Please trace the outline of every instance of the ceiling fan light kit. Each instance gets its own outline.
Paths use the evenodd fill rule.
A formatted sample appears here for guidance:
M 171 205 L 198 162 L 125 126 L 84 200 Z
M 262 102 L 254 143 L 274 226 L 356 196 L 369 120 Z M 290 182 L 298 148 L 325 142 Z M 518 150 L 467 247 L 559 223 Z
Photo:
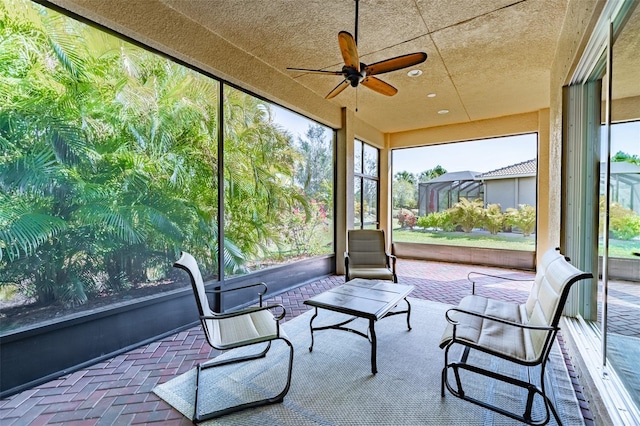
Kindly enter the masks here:
M 360 62 L 356 40 L 349 32 L 340 31 L 338 35 L 338 41 L 344 64 L 340 71 L 333 71 L 299 68 L 287 68 L 287 70 L 319 74 L 340 75 L 344 80 L 328 93 L 325 99 L 330 99 L 338 95 L 349 86 L 356 87 L 360 84 L 378 93 L 388 96 L 393 96 L 398 92 L 397 88 L 373 76 L 418 65 L 427 59 L 427 54 L 423 52 L 412 53 L 380 61 L 370 65 Z M 358 0 L 356 0 L 356 10 L 355 25 L 357 38 L 358 14 Z M 413 70 L 408 73 L 411 77 L 421 75 L 422 70 Z

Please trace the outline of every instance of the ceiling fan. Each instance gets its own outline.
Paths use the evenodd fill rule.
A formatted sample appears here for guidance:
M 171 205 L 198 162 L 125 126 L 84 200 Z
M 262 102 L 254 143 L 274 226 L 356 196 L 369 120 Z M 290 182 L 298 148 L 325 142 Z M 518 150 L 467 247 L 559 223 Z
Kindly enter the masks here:
M 412 53 L 384 60 L 368 65 L 360 62 L 357 47 L 358 9 L 358 0 L 356 0 L 355 27 L 356 39 L 347 31 L 340 31 L 338 35 L 338 41 L 344 62 L 344 65 L 340 71 L 333 71 L 298 68 L 287 68 L 287 70 L 318 74 L 341 75 L 344 79 L 324 99 L 330 99 L 338 95 L 348 86 L 356 87 L 360 84 L 383 95 L 392 96 L 396 94 L 398 90 L 391 85 L 373 76 L 410 67 L 422 63 L 427 59 L 427 54 L 423 52 Z

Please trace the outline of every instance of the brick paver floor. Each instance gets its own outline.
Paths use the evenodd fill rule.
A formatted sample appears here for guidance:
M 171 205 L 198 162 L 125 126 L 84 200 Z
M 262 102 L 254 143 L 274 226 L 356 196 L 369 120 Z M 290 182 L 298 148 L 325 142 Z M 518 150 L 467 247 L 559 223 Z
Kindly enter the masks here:
M 157 385 L 163 383 L 191 369 L 198 363 L 215 356 L 216 352 L 207 345 L 201 330 L 198 326 L 128 352 L 87 368 L 67 375 L 0 401 L 0 422 L 1 426 L 21 425 L 122 425 L 156 423 L 170 425 L 191 425 L 190 421 L 154 394 L 151 390 Z M 417 286 L 411 296 L 446 303 L 455 304 L 471 290 L 466 276 L 470 270 L 515 277 L 532 277 L 533 273 L 475 266 L 399 259 L 397 267 L 400 283 Z M 293 318 L 309 309 L 302 301 L 344 282 L 344 276 L 329 276 L 268 299 L 272 302 L 283 304 L 287 310 L 287 319 Z M 511 284 L 490 282 L 484 278 L 477 285 L 477 293 L 501 299 L 522 302 L 526 299 L 530 285 L 525 283 Z M 593 424 L 592 417 L 569 358 L 565 351 L 565 358 L 587 426 Z M 562 345 L 562 335 L 559 339 Z

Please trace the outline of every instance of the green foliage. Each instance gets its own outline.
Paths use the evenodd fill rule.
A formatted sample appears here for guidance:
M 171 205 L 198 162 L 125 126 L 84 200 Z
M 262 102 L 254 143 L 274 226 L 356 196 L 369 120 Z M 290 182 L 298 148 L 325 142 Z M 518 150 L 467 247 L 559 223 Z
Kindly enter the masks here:
M 422 172 L 418 175 L 418 182 L 426 182 L 432 179 L 434 179 L 448 172 L 447 171 L 447 170 L 442 167 L 443 166 L 438 165 L 437 166 L 431 169 L 426 170 Z
M 632 164 L 639 165 L 640 167 L 640 157 L 637 155 L 631 155 L 627 153 L 621 152 L 623 151 L 618 151 L 611 159 L 612 162 L 628 162 Z
M 397 218 L 400 228 L 408 228 L 412 229 L 416 224 L 417 220 L 415 214 L 409 210 L 404 209 L 400 209 L 396 215 L 396 220 Z
M 290 248 L 293 255 L 297 256 L 319 254 L 323 242 L 322 237 L 328 230 L 328 217 L 325 206 L 315 201 L 310 202 L 307 210 L 298 207 L 293 209 L 286 219 L 286 225 L 283 226 L 281 232 L 284 237 L 284 241 Z
M 321 128 L 311 127 L 297 143 L 273 121 L 268 103 L 234 89 L 225 90 L 224 200 L 218 200 L 218 83 L 189 69 L 36 5 L 22 0 L 5 0 L 0 6 L 0 104 L 0 270 L 3 286 L 15 286 L 20 292 L 41 302 L 82 303 L 91 297 L 140 285 L 150 280 L 170 278 L 171 266 L 180 250 L 190 251 L 200 262 L 205 273 L 218 270 L 218 205 L 225 202 L 224 269 L 229 273 L 245 272 L 247 262 L 271 252 L 273 246 L 292 245 L 296 253 L 308 251 L 303 245 L 314 240 L 310 233 L 323 227 L 306 219 L 292 226 L 297 230 L 313 224 L 297 239 L 286 229 L 292 212 L 332 212 L 332 142 L 323 140 Z
M 415 185 L 405 180 L 396 180 L 393 185 L 393 204 L 394 208 L 401 208 L 406 209 L 415 208 L 417 204 L 415 196 Z
M 484 211 L 482 199 L 476 199 L 470 202 L 467 198 L 461 197 L 459 202 L 456 203 L 451 207 L 450 212 L 452 222 L 462 227 L 464 232 L 469 233 L 476 227 L 482 226 L 484 218 Z
M 400 171 L 402 172 L 397 172 L 394 176 L 394 180 L 399 182 L 400 181 L 409 182 L 413 187 L 416 183 L 416 179 L 415 175 L 407 171 Z
M 422 216 L 417 219 L 417 225 L 422 228 L 428 229 L 429 228 L 445 231 L 451 231 L 455 228 L 455 224 L 453 224 L 450 211 L 446 210 L 441 212 L 433 212 L 428 215 Z
M 431 214 L 418 217 L 416 221 L 416 225 L 424 229 L 435 228 L 437 228 L 434 213 L 431 213 Z
M 536 211 L 534 207 L 526 204 L 520 204 L 518 209 L 508 208 L 506 212 L 506 223 L 519 229 L 523 234 L 526 237 L 532 234 L 535 228 L 536 222 Z
M 484 214 L 484 226 L 492 235 L 496 235 L 497 233 L 502 231 L 505 223 L 505 217 L 499 204 L 491 204 L 486 207 Z
M 612 237 L 623 240 L 631 240 L 640 236 L 640 216 L 635 211 L 626 208 L 614 201 L 610 206 L 609 216 L 610 220 L 609 227 Z M 601 212 L 603 212 L 604 208 L 603 204 L 604 198 L 601 198 Z

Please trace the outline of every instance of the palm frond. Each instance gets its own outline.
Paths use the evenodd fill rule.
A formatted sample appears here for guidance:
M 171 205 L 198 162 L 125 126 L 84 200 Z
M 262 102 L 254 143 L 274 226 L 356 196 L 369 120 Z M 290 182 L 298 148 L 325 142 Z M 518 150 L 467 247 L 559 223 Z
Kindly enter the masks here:
M 0 207 L 0 252 L 0 260 L 3 256 L 3 252 L 7 255 L 10 261 L 20 257 L 21 254 L 26 256 L 30 255 L 42 244 L 67 229 L 67 224 L 63 219 L 43 213 L 39 213 L 31 211 L 32 207 L 23 206 L 16 203 L 3 203 Z
M 129 217 L 118 210 L 114 211 L 107 205 L 96 203 L 83 206 L 76 211 L 74 215 L 75 219 L 100 231 L 111 235 L 128 244 L 136 244 L 141 243 L 143 239 L 138 230 L 131 221 Z

